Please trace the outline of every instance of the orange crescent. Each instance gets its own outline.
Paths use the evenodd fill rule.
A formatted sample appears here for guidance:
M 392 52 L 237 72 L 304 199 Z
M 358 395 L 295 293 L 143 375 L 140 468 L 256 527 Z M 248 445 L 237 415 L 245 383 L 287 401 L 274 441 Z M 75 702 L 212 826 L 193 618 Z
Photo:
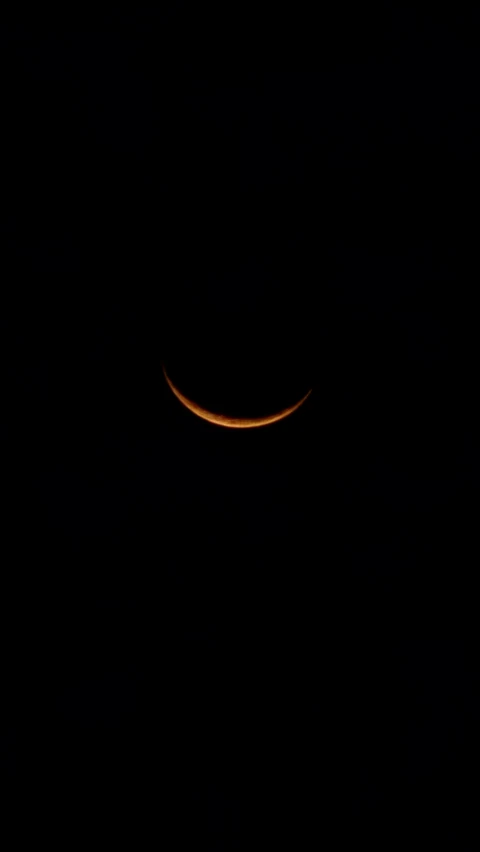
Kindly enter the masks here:
M 173 393 L 182 404 L 189 410 L 199 417 L 211 423 L 229 428 L 255 428 L 272 424 L 286 418 L 298 409 L 308 398 L 312 392 L 311 390 L 295 404 L 274 414 L 258 418 L 235 418 L 211 412 L 203 408 L 183 395 L 173 383 L 169 377 L 163 365 L 163 372 L 168 385 Z

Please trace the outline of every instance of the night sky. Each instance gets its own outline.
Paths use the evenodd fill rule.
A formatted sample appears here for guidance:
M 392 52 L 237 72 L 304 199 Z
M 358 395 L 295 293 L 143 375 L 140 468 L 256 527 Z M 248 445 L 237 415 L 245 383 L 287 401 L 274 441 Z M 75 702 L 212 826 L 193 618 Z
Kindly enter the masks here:
M 164 11 L 46 23 L 40 16 L 0 28 L 2 141 L 0 338 L 2 355 L 1 444 L 2 448 L 0 766 L 7 793 L 2 803 L 19 836 L 33 828 L 37 838 L 120 838 L 139 847 L 150 838 L 163 849 L 233 850 L 333 846 L 431 847 L 443 838 L 455 851 L 477 848 L 475 816 L 478 755 L 478 662 L 471 642 L 478 561 L 478 317 L 475 298 L 478 285 L 478 99 L 477 20 L 426 18 L 412 11 L 384 13 L 381 20 L 331 20 L 319 41 L 319 58 L 301 71 L 243 71 L 195 59 L 181 36 L 188 12 Z M 228 430 L 204 422 L 182 407 L 165 383 L 162 364 L 191 397 L 219 412 L 242 416 L 279 410 L 313 389 L 305 405 L 284 421 L 258 430 Z

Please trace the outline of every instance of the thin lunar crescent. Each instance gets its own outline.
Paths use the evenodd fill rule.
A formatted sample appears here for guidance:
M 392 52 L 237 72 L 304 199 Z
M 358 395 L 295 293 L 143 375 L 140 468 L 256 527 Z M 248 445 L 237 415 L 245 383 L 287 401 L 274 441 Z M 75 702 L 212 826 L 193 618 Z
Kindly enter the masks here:
M 228 428 L 255 428 L 272 424 L 284 419 L 301 407 L 311 394 L 311 390 L 297 402 L 291 406 L 274 414 L 257 418 L 235 418 L 211 412 L 205 409 L 186 397 L 173 383 L 169 377 L 163 365 L 163 370 L 165 378 L 172 392 L 185 407 L 199 417 L 211 423 Z

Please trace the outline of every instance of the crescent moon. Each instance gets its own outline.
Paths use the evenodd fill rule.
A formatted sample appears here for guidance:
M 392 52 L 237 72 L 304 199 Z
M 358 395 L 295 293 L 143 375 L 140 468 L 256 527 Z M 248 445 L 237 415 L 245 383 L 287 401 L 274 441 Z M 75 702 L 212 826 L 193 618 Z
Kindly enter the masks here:
M 286 418 L 302 406 L 311 394 L 311 390 L 297 402 L 291 406 L 271 415 L 258 418 L 235 418 L 211 412 L 189 399 L 175 386 L 169 377 L 163 365 L 163 372 L 167 383 L 173 393 L 180 402 L 189 410 L 199 417 L 213 424 L 229 428 L 243 429 L 250 428 L 256 428 L 272 424 Z

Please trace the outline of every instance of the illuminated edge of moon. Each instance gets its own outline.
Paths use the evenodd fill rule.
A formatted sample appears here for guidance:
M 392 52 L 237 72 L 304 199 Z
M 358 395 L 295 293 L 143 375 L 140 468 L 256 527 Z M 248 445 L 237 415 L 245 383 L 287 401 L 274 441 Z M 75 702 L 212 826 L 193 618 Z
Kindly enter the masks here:
M 301 407 L 311 394 L 311 388 L 306 395 L 293 405 L 274 414 L 257 418 L 235 418 L 211 412 L 189 399 L 175 386 L 169 377 L 163 365 L 163 372 L 167 383 L 173 393 L 176 397 L 186 408 L 199 417 L 213 424 L 229 428 L 243 429 L 248 428 L 257 428 L 263 426 L 269 425 L 284 419 Z

